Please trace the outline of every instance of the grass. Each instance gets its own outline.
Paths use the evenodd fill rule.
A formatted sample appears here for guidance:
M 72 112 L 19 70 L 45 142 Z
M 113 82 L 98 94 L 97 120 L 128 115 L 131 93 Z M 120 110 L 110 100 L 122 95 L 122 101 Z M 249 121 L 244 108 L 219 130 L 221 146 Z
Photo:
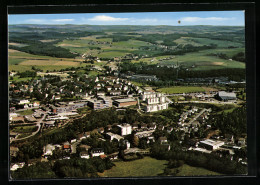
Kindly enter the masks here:
M 19 112 L 19 114 L 24 116 L 25 115 L 30 115 L 34 113 L 35 112 L 31 109 L 30 109 L 23 111 Z
M 29 77 L 21 78 L 17 76 L 14 76 L 12 80 L 11 80 L 9 76 L 9 80 L 12 82 L 14 81 L 18 82 L 27 81 L 32 79 L 32 77 Z
M 16 127 L 11 130 L 12 132 L 25 133 L 30 133 L 36 131 L 38 127 L 36 126 L 19 126 L 17 127 Z
M 136 160 L 128 162 L 124 162 L 122 161 L 118 162 L 114 162 L 115 166 L 111 169 L 99 174 L 102 177 L 131 177 L 152 176 L 156 176 L 159 174 L 163 173 L 164 167 L 165 169 L 165 164 L 167 164 L 167 161 L 165 160 L 157 160 L 153 158 L 149 157 L 145 157 L 142 159 Z
M 157 89 L 157 91 L 170 94 L 185 93 L 200 92 L 205 92 L 205 89 L 203 87 L 191 86 L 173 86 L 175 87 L 170 87 Z
M 208 170 L 204 168 L 197 167 L 193 167 L 186 164 L 185 164 L 177 169 L 181 170 L 175 175 L 177 176 L 205 176 L 218 175 L 222 175 L 222 174 L 212 171 Z

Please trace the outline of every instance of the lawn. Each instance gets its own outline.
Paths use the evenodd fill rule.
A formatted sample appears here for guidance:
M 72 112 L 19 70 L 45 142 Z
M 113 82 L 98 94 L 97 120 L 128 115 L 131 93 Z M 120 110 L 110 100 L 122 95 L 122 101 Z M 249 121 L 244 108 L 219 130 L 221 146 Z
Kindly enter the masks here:
M 163 173 L 165 166 L 166 163 L 167 165 L 167 161 L 165 160 L 157 160 L 153 158 L 149 157 L 145 157 L 145 158 L 128 162 L 124 162 L 122 161 L 118 162 L 114 162 L 115 166 L 111 169 L 99 174 L 102 177 L 126 177 L 155 176 L 159 176 L 157 175 Z
M 170 87 L 157 89 L 157 91 L 169 94 L 187 93 L 198 92 L 205 92 L 205 89 L 203 87 L 191 86 L 173 86 L 175 87 Z
M 204 168 L 197 167 L 193 167 L 186 164 L 185 164 L 177 169 L 181 170 L 175 175 L 177 176 L 205 176 L 218 175 L 222 175 L 222 174 L 212 171 L 208 170 Z
M 20 115 L 30 115 L 34 113 L 35 112 L 31 109 L 30 109 L 23 111 L 19 112 Z
M 36 126 L 18 126 L 14 128 L 10 131 L 14 132 L 23 133 L 28 133 L 35 132 L 36 131 L 38 127 Z

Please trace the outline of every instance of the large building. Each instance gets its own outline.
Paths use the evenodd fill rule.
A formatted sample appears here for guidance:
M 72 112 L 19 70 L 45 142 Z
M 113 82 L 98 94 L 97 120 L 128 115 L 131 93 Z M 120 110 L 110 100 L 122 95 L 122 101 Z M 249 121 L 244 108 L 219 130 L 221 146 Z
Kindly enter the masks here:
M 89 100 L 89 104 L 88 105 L 95 110 L 107 108 L 112 107 L 112 102 L 111 98 L 103 96 L 101 98 L 100 96 L 97 100 L 96 98 L 94 99 Z
M 121 125 L 118 125 L 118 126 L 121 130 L 121 136 L 128 135 L 130 135 L 132 132 L 132 126 L 129 124 L 125 124 Z
M 141 95 L 141 99 L 146 102 L 145 111 L 148 112 L 153 112 L 161 110 L 168 109 L 168 104 L 169 104 L 166 100 L 166 96 L 161 93 L 159 93 L 148 91 L 146 92 L 145 92 Z
M 236 94 L 234 92 L 230 92 L 220 91 L 219 93 L 218 91 L 217 98 L 218 98 L 223 101 L 234 100 L 236 100 Z
M 207 139 L 203 141 L 200 141 L 199 146 L 200 146 L 209 150 L 215 150 L 217 149 L 223 145 L 224 145 L 224 141 L 217 141 L 209 139 Z
M 118 107 L 125 107 L 133 105 L 136 105 L 137 103 L 137 101 L 135 99 L 131 98 L 128 98 L 124 99 L 118 99 L 114 100 L 114 104 Z

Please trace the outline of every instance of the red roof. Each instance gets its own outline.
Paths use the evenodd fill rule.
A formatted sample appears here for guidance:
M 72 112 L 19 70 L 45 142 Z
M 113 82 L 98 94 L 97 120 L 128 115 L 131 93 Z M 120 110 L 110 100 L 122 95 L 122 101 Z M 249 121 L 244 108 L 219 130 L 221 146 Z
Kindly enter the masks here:
M 63 145 L 63 148 L 66 149 L 70 149 L 70 145 Z
M 100 155 L 100 158 L 103 159 L 107 157 L 105 154 L 104 155 Z

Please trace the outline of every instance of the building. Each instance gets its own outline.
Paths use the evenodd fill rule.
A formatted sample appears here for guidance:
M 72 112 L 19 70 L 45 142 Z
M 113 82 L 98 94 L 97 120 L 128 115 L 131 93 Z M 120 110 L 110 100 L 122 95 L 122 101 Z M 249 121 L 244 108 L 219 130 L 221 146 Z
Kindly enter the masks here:
M 43 153 L 45 154 L 42 154 L 46 157 L 51 156 L 52 155 L 54 150 L 55 150 L 55 146 L 50 144 L 47 145 L 43 147 Z
M 118 99 L 114 100 L 114 105 L 116 105 L 118 107 L 125 107 L 133 105 L 136 105 L 137 103 L 137 101 L 135 99 L 131 98 L 127 98 L 125 99 Z
M 234 100 L 236 100 L 236 94 L 234 92 L 230 92 L 220 91 L 219 93 L 218 91 L 217 98 L 223 101 Z
M 80 153 L 80 158 L 89 159 L 90 157 L 89 153 L 87 151 L 83 151 L 81 152 Z
M 135 74 L 137 75 L 132 75 L 131 78 L 131 80 L 138 80 L 153 81 L 157 81 L 158 80 L 156 76 L 157 75 L 149 75 L 139 74 Z
M 145 107 L 145 111 L 148 112 L 153 112 L 161 110 L 168 109 L 168 104 L 169 104 L 166 100 L 166 96 L 161 93 L 159 93 L 148 91 L 142 93 L 140 98 L 144 101 L 145 101 L 147 105 Z
M 199 146 L 200 146 L 209 150 L 215 150 L 217 149 L 223 145 L 224 145 L 224 141 L 217 141 L 209 139 L 207 139 L 203 141 L 200 141 Z
M 112 90 L 114 91 L 110 91 L 110 95 L 113 96 L 117 96 L 121 95 L 121 91 L 119 90 Z
M 123 139 L 123 137 L 117 134 L 111 133 L 113 132 L 108 132 L 107 134 L 106 132 L 106 137 L 111 140 L 110 141 L 114 140 L 112 139 L 116 139 L 117 141 L 121 141 L 119 140 Z
M 132 126 L 129 124 L 124 124 L 122 125 L 117 125 L 121 130 L 121 136 L 128 135 L 130 135 L 132 132 Z
M 112 101 L 110 97 L 101 96 L 101 98 L 100 96 L 97 100 L 96 98 L 94 99 L 89 100 L 89 101 L 88 105 L 95 110 L 107 108 L 112 107 Z
M 104 150 L 101 148 L 95 148 L 91 150 L 91 153 L 92 157 L 98 157 L 102 155 L 104 155 Z

